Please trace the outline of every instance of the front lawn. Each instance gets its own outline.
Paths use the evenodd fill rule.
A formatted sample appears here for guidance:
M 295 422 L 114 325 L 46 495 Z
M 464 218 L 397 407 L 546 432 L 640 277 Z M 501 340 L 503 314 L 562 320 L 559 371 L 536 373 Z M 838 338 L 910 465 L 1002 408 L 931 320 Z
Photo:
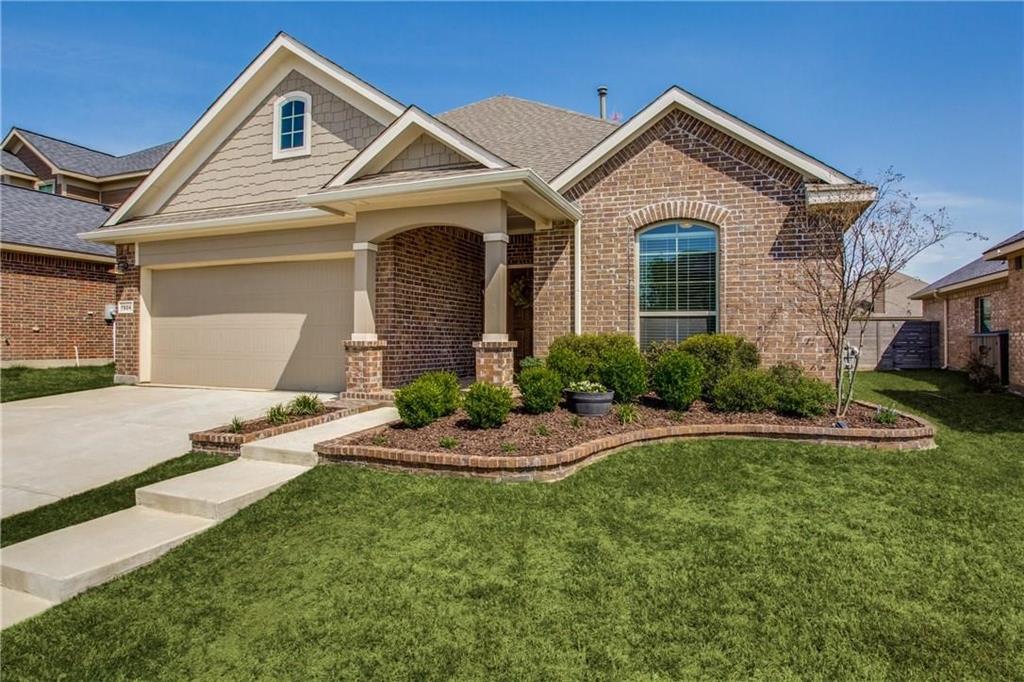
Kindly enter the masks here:
M 979 396 L 967 390 L 959 374 L 923 372 L 862 376 L 862 397 L 911 410 L 939 426 L 937 450 L 896 452 L 749 440 L 714 440 L 659 444 L 621 452 L 557 484 L 498 485 L 479 481 L 396 474 L 342 466 L 320 466 L 149 566 L 3 632 L 3 672 L 6 679 L 511 679 L 737 679 L 1020 678 L 1024 672 L 1024 504 L 1024 400 L 1008 396 Z
M 16 366 L 0 370 L 0 402 L 6 402 L 44 396 L 113 386 L 114 367 L 113 363 L 99 366 L 59 367 L 42 369 Z

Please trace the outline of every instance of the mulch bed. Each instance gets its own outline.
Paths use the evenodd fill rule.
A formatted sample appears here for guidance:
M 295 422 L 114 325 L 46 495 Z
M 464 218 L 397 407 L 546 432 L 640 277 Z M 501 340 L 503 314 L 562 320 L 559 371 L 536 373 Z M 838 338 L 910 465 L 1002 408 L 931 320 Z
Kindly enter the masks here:
M 425 452 L 448 452 L 470 455 L 495 456 L 552 454 L 602 437 L 661 426 L 729 423 L 831 427 L 835 421 L 832 415 L 807 418 L 789 417 L 771 413 L 730 413 L 716 412 L 699 400 L 686 412 L 671 411 L 656 399 L 648 397 L 635 406 L 638 421 L 630 424 L 621 424 L 614 408 L 607 416 L 574 419 L 575 415 L 561 406 L 551 413 L 533 415 L 514 410 L 505 425 L 497 429 L 474 429 L 461 411 L 418 429 L 412 429 L 399 424 L 356 434 L 337 442 Z M 895 425 L 883 425 L 874 421 L 875 409 L 854 403 L 850 408 L 846 421 L 850 428 L 895 429 L 917 427 L 917 422 L 901 415 Z M 444 437 L 454 438 L 459 444 L 452 448 L 441 448 L 440 441 Z
M 241 430 L 237 431 L 233 431 L 229 425 L 210 429 L 209 432 L 229 433 L 242 435 L 283 426 L 297 422 L 311 419 L 323 415 L 342 410 L 327 408 L 315 414 L 297 415 L 290 415 L 285 421 L 275 424 L 273 424 L 264 417 L 262 417 L 243 422 L 243 426 Z

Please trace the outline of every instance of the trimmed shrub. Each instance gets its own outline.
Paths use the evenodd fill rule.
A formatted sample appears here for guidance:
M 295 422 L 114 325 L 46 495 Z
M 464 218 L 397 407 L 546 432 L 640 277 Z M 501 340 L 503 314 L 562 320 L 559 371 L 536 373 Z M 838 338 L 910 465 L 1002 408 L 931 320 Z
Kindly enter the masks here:
M 648 364 L 649 368 L 653 370 L 653 368 L 664 354 L 678 348 L 678 342 L 669 340 L 658 341 L 650 342 L 643 352 L 644 357 Z
M 721 379 L 738 370 L 758 368 L 760 360 L 756 346 L 738 336 L 727 334 L 697 334 L 686 339 L 679 344 L 678 348 L 696 357 L 704 367 L 705 373 L 702 383 L 702 394 L 705 399 L 711 398 L 714 389 Z
M 774 409 L 779 388 L 774 378 L 767 372 L 755 369 L 738 369 L 719 380 L 712 393 L 712 401 L 715 408 L 728 412 L 759 412 Z
M 617 402 L 631 402 L 646 391 L 646 365 L 633 337 L 625 334 L 588 334 L 576 336 L 569 335 L 556 338 L 550 347 L 546 366 L 561 375 L 563 386 L 578 381 L 600 382 L 613 391 Z
M 395 393 L 395 405 L 404 424 L 412 428 L 420 428 L 455 412 L 459 405 L 461 396 L 457 378 L 453 373 L 443 372 L 432 372 L 423 375 Z
M 552 370 L 541 366 L 535 366 L 523 370 L 519 376 L 518 383 L 522 397 L 522 403 L 525 411 L 532 414 L 538 414 L 553 411 L 558 404 L 561 398 L 563 386 L 561 376 Z
M 533 356 L 528 356 L 521 359 L 520 364 L 520 370 L 524 371 L 531 368 L 540 367 L 546 367 L 545 359 Z
M 779 413 L 804 417 L 824 415 L 835 403 L 835 390 L 830 384 L 813 377 L 806 376 L 801 368 L 794 364 L 783 364 L 770 368 L 769 374 L 777 384 L 776 409 Z
M 512 392 L 507 388 L 479 382 L 472 385 L 466 395 L 463 406 L 468 416 L 471 425 L 478 428 L 496 428 L 504 424 L 513 405 Z
M 680 350 L 676 349 L 662 353 L 651 371 L 651 383 L 656 394 L 670 407 L 675 410 L 687 410 L 696 399 L 700 397 L 705 370 L 699 359 Z
M 293 399 L 288 405 L 288 409 L 291 414 L 296 415 L 308 416 L 320 414 L 327 410 L 319 396 L 312 394 L 300 394 Z

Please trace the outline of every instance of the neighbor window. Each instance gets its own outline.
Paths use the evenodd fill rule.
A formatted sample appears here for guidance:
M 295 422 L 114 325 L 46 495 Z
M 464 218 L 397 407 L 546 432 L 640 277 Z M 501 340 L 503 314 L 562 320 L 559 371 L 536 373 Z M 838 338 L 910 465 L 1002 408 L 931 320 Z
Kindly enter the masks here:
M 54 194 L 55 192 L 55 181 L 47 181 L 40 183 L 37 187 L 38 191 Z
M 992 315 L 991 299 L 987 297 L 980 297 L 975 299 L 975 333 L 988 333 L 992 331 L 992 325 L 991 321 Z
M 638 238 L 639 266 L 639 339 L 642 349 L 657 341 L 679 341 L 697 333 L 716 332 L 718 328 L 718 233 L 712 228 L 696 224 L 674 223 L 657 226 L 640 232 Z
M 276 101 L 275 112 L 275 130 L 274 153 L 275 158 L 304 155 L 310 153 L 310 144 L 311 100 L 309 94 L 298 92 L 283 96 Z

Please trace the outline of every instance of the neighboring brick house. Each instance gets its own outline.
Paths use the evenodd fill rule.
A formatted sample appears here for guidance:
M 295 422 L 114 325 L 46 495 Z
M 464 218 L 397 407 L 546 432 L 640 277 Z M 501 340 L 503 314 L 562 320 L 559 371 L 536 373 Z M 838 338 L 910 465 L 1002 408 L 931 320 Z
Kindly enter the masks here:
M 14 186 L 0 185 L 0 327 L 0 361 L 4 365 L 50 366 L 72 364 L 105 364 L 113 359 L 112 321 L 105 318 L 106 307 L 115 301 L 114 248 L 105 245 L 87 242 L 77 238 L 78 233 L 96 229 L 109 217 L 111 209 L 101 205 Z
M 342 391 L 351 395 L 378 394 L 432 368 L 501 383 L 510 382 L 514 356 L 545 353 L 554 339 L 562 334 L 611 331 L 631 334 L 642 344 L 706 331 L 739 333 L 757 343 L 766 362 L 797 361 L 816 373 L 827 374 L 827 346 L 801 304 L 795 281 L 810 251 L 805 226 L 816 210 L 843 202 L 862 209 L 875 198 L 875 190 L 675 86 L 621 125 L 540 103 L 500 95 L 435 116 L 399 102 L 283 33 L 278 35 L 240 74 L 90 240 L 116 246 L 119 260 L 118 299 L 135 308 L 117 319 L 118 381 Z
M 912 298 L 923 302 L 925 318 L 940 323 L 942 367 L 963 371 L 979 344 L 989 344 L 997 341 L 985 341 L 994 335 L 1006 337 L 1006 377 L 1011 388 L 1024 393 L 1024 261 L 1024 232 L 1019 232 L 988 250 L 982 256 L 916 292 Z
M 105 363 L 113 360 L 112 323 L 104 319 L 105 307 L 114 301 L 114 248 L 81 240 L 75 235 L 98 228 L 110 215 L 112 206 L 120 205 L 171 147 L 170 143 L 118 157 L 19 128 L 12 128 L 0 146 L 0 183 L 4 187 L 0 207 L 0 240 L 3 284 L 0 293 L 2 307 L 0 359 L 5 367 L 14 364 L 45 366 L 79 363 Z

